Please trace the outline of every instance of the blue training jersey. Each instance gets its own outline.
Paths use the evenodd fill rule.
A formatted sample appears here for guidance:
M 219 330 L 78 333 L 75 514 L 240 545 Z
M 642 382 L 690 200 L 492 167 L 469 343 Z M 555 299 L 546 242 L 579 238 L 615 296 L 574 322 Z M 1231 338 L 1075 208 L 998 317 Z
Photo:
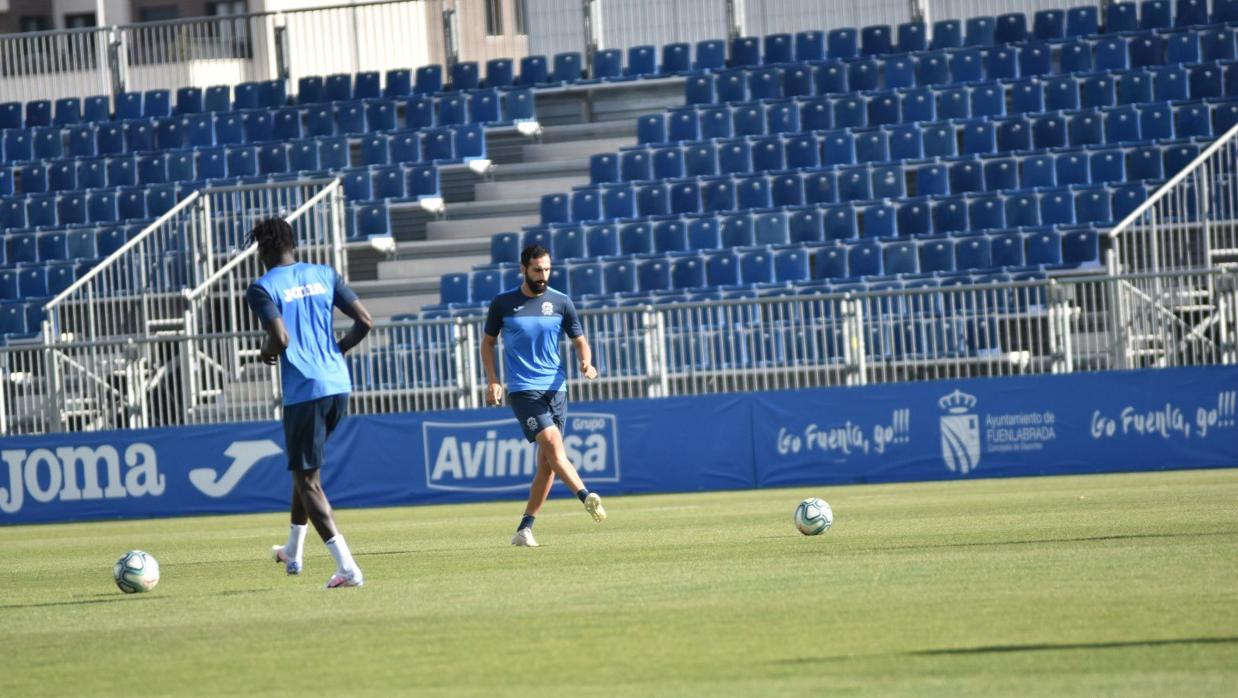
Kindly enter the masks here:
M 497 337 L 502 331 L 505 374 L 508 392 L 532 390 L 545 391 L 562 390 L 566 380 L 566 375 L 561 363 L 560 340 L 563 333 L 573 339 L 582 335 L 583 331 L 573 303 L 567 295 L 548 287 L 542 295 L 535 297 L 526 296 L 520 287 L 499 294 L 491 301 L 484 329 L 487 335 Z
M 357 297 L 334 269 L 329 266 L 303 263 L 274 267 L 251 285 L 247 292 L 247 300 L 265 325 L 278 316 L 282 318 L 290 339 L 289 345 L 281 357 L 283 404 L 289 405 L 350 392 L 352 387 L 348 370 L 334 334 L 333 323 L 333 306 L 349 306 Z

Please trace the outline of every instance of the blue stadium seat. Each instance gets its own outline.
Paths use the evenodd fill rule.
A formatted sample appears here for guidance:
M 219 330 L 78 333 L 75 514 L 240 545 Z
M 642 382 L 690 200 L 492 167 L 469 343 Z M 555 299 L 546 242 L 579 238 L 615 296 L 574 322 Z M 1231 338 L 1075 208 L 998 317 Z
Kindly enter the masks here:
M 53 194 L 37 194 L 26 198 L 27 224 L 32 227 L 53 227 L 58 225 L 57 218 L 57 197 Z M 15 260 L 19 261 L 35 261 L 33 260 Z M 11 256 L 9 261 L 14 261 Z
M 609 220 L 616 220 L 631 219 L 636 217 L 636 200 L 634 187 L 628 185 L 612 185 L 603 189 L 602 198 L 602 218 Z M 556 222 L 547 220 L 542 219 L 546 222 Z
M 351 201 L 365 201 L 373 198 L 373 192 L 372 177 L 367 167 L 362 169 L 347 170 L 339 173 L 342 183 L 343 190 L 346 198 Z
M 801 130 L 798 105 L 792 100 L 781 100 L 767 103 L 765 112 L 766 122 L 766 132 L 770 134 L 783 133 L 795 133 Z
M 1199 65 L 1190 68 L 1188 80 L 1190 99 L 1202 99 L 1210 97 L 1219 97 L 1223 95 L 1222 80 L 1222 71 L 1217 65 Z
M 623 77 L 622 65 L 623 57 L 622 49 L 604 49 L 595 53 L 592 78 L 597 79 L 618 79 Z
M 419 199 L 425 197 L 441 197 L 438 167 L 428 164 L 426 165 L 414 165 L 407 168 L 406 191 L 409 196 Z
M 23 193 L 27 194 L 36 193 L 46 193 L 49 187 L 47 167 L 40 163 L 31 163 L 18 168 Z
M 1018 56 L 1019 68 L 1019 74 L 1026 77 L 1049 74 L 1053 72 L 1052 63 L 1052 54 L 1048 45 L 1038 42 L 1028 42 L 1022 46 Z
M 932 36 L 931 49 L 935 50 L 961 47 L 963 43 L 963 26 L 961 20 L 941 20 L 934 22 Z
M 443 75 L 441 66 L 434 64 L 418 67 L 414 74 L 412 93 L 418 95 L 432 95 L 443 91 Z M 452 71 L 452 90 L 459 90 L 474 89 L 478 87 L 478 65 L 474 62 L 462 62 L 455 65 Z M 510 62 L 508 68 L 510 72 Z
M 692 71 L 691 50 L 691 45 L 685 42 L 663 44 L 661 52 L 661 73 L 665 75 L 674 75 L 687 73 Z M 580 73 L 578 68 L 575 73 L 575 77 L 571 77 L 571 69 L 565 69 L 564 73 L 569 79 L 565 80 L 559 78 L 559 68 L 558 61 L 560 56 L 574 54 L 560 54 L 555 57 L 555 80 L 561 82 L 569 82 L 579 79 Z
M 817 95 L 839 94 L 848 92 L 847 76 L 848 72 L 844 64 L 836 61 L 830 61 L 817 64 L 813 68 L 813 77 Z M 921 84 L 925 83 L 917 77 L 917 81 Z M 919 63 L 916 70 L 920 69 Z M 945 64 L 944 59 L 941 64 Z
M 656 221 L 652 227 L 652 235 L 653 249 L 655 253 L 664 253 L 682 251 L 689 249 L 688 243 L 687 226 L 680 218 L 669 218 Z
M 135 121 L 125 123 L 122 128 L 125 152 L 139 152 L 155 150 L 154 129 L 150 121 Z
M 544 224 L 563 222 L 570 222 L 571 220 L 568 195 L 560 193 L 542 195 L 540 206 L 540 220 Z
M 881 75 L 880 62 L 874 59 L 862 59 L 850 62 L 847 69 L 848 79 L 848 85 L 854 91 L 879 89 Z
M 739 259 L 735 252 L 728 250 L 705 253 L 706 279 L 708 286 L 734 286 L 740 284 L 739 267 Z
M 188 182 L 197 180 L 195 151 L 174 151 L 167 154 L 167 181 L 176 182 Z
M 1173 108 L 1174 118 L 1174 132 L 1177 137 L 1204 137 L 1212 135 L 1211 114 L 1208 105 L 1200 103 L 1187 103 L 1180 104 Z
M 978 159 L 971 158 L 957 160 L 948 166 L 948 172 L 950 191 L 956 194 L 970 192 L 979 192 L 984 191 L 983 169 Z
M 984 16 L 970 17 L 965 21 L 966 33 L 964 46 L 991 46 L 995 41 L 997 23 L 995 17 Z
M 1168 36 L 1166 42 L 1166 62 L 1171 64 L 1196 63 L 1200 61 L 1199 33 L 1188 31 L 1173 34 Z M 1194 2 L 1202 2 L 1202 0 L 1190 0 Z
M 1069 140 L 1071 146 L 1080 146 L 1104 144 L 1103 122 L 1099 111 L 1089 110 L 1075 113 L 1069 116 L 1068 123 Z
M 164 183 L 168 181 L 166 156 L 161 153 L 139 155 L 136 159 L 138 184 L 143 185 Z
M 666 215 L 670 213 L 669 187 L 661 182 L 650 183 L 636 188 L 635 198 L 637 215 L 642 217 Z
M 825 60 L 826 56 L 826 41 L 824 32 L 817 30 L 809 30 L 797 32 L 794 38 L 795 60 L 801 62 Z
M 718 173 L 718 165 L 717 150 L 712 142 L 701 142 L 685 148 L 684 153 L 685 172 L 687 176 L 713 175 Z
M 701 184 L 701 194 L 702 212 L 730 211 L 736 208 L 735 187 L 734 181 L 729 177 L 711 177 L 703 180 Z
M 984 77 L 984 64 L 983 53 L 978 47 L 954 52 L 950 56 L 951 79 L 956 84 L 982 81 Z
M 1231 28 L 1222 26 L 1220 27 L 1212 27 L 1200 30 L 1200 56 L 1203 61 L 1234 60 L 1235 56 L 1235 33 Z
M 1096 41 L 1094 48 L 1094 68 L 1101 71 L 1122 70 L 1127 69 L 1128 41 L 1125 37 L 1113 36 L 1107 36 Z
M 1000 229 L 1005 227 L 1004 203 L 1001 197 L 997 195 L 984 195 L 968 199 L 968 218 L 971 230 L 993 230 Z
M 402 199 L 406 197 L 405 184 L 405 176 L 403 170 L 400 166 L 381 166 L 371 168 L 372 183 L 374 198 L 379 199 Z
M 1153 83 L 1153 96 L 1156 101 L 1169 101 L 1187 99 L 1189 84 L 1188 75 L 1185 70 L 1177 66 L 1157 66 L 1149 69 Z
M 999 152 L 1009 152 L 1022 151 L 1031 149 L 1031 128 L 1025 119 L 1021 117 L 1012 117 L 996 121 L 996 147 Z
M 1118 91 L 1118 104 L 1124 105 L 1133 104 L 1140 104 L 1152 101 L 1153 97 L 1153 77 L 1145 71 L 1131 71 L 1119 74 Z
M 364 109 L 364 123 L 368 126 L 368 130 L 372 132 L 394 131 L 397 127 L 396 119 L 397 115 L 396 102 L 385 99 L 373 99 L 366 101 Z
M 1080 223 L 1102 223 L 1109 222 L 1111 218 L 1111 203 L 1109 191 L 1105 186 L 1095 186 L 1082 189 L 1075 192 L 1075 218 Z
M 1005 219 L 1008 227 L 1031 226 L 1040 225 L 1040 217 L 1037 196 L 1031 193 L 1020 193 L 1009 196 L 1005 199 Z
M 63 154 L 61 128 L 41 127 L 31 129 L 32 150 L 34 158 L 45 160 L 60 158 Z
M 334 111 L 334 117 L 337 134 L 360 134 L 367 131 L 366 117 L 365 110 L 361 104 L 355 102 L 337 105 Z
M 411 129 L 418 128 L 432 128 L 436 122 L 436 104 L 433 98 L 426 96 L 414 96 L 407 99 L 405 111 L 405 122 L 407 127 Z M 333 125 L 326 127 L 333 131 Z M 309 114 L 315 114 L 312 110 Z
M 625 181 L 646 181 L 652 179 L 652 165 L 649 151 L 642 148 L 623 150 L 620 155 L 620 180 Z M 742 140 L 737 142 L 746 148 L 747 144 Z
M 1070 109 L 1077 109 L 1079 105 L 1079 84 L 1073 76 L 1063 76 L 1048 79 L 1043 82 L 1044 96 L 1044 105 L 1046 110 L 1051 111 Z
M 1060 153 L 1054 159 L 1055 176 L 1058 185 L 1089 184 L 1089 169 L 1087 153 L 1080 151 Z
M 1094 61 L 1092 43 L 1080 40 L 1068 43 L 1062 46 L 1060 57 L 1060 73 L 1065 74 L 1091 72 L 1094 68 Z
M 1172 27 L 1171 8 L 1169 0 L 1144 0 L 1140 5 L 1140 29 L 1163 29 Z
M 87 215 L 86 194 L 79 192 L 63 192 L 57 200 L 57 216 L 58 224 L 63 226 L 70 225 L 85 224 L 88 219 Z
M 403 98 L 410 96 L 413 92 L 412 71 L 405 69 L 392 69 L 385 72 L 383 96 L 390 99 Z
M 657 47 L 650 45 L 628 47 L 626 75 L 640 77 L 658 75 L 657 56 Z
M 583 78 L 583 61 L 580 53 L 575 51 L 556 54 L 553 58 L 553 64 L 552 81 L 562 83 L 575 83 Z M 685 72 L 690 68 L 684 68 Z
M 127 92 L 116 95 L 115 100 L 115 118 L 118 120 L 129 120 L 140 119 L 143 117 L 142 110 L 142 94 L 137 92 Z
M 1026 17 L 1021 11 L 999 15 L 996 19 L 993 39 L 994 43 L 1001 44 L 1020 42 L 1026 40 L 1028 36 Z
M 1030 114 L 1043 111 L 1043 90 L 1039 81 L 1024 79 L 1011 84 L 1011 100 L 1010 113 L 1015 114 Z
M 90 223 L 104 223 L 117 222 L 119 218 L 118 202 L 116 193 L 112 191 L 93 191 L 86 195 L 86 214 Z
M 732 121 L 731 133 L 736 136 L 746 136 L 765 135 L 765 119 L 764 106 L 760 104 L 748 104 L 734 106 L 731 111 Z
M 1163 64 L 1165 60 L 1165 50 L 1164 41 L 1158 36 L 1151 33 L 1131 38 L 1129 45 L 1129 63 L 1132 68 Z
M 804 187 L 803 176 L 797 173 L 782 173 L 771 176 L 770 195 L 773 206 L 777 207 L 794 206 L 804 205 Z
M 962 270 L 986 269 L 993 266 L 991 242 L 987 236 L 969 236 L 957 241 L 955 245 L 955 269 Z
M 777 137 L 765 137 L 751 142 L 752 170 L 757 172 L 782 170 L 786 167 L 783 155 L 783 141 Z
M 1005 114 L 1005 94 L 1000 85 L 993 83 L 976 85 L 971 91 L 971 116 L 999 116 Z
M 324 168 L 334 170 L 350 166 L 348 144 L 347 139 L 340 137 L 316 138 L 318 144 L 320 165 Z
M 619 230 L 619 250 L 621 254 L 629 255 L 640 254 L 647 254 L 653 251 L 652 225 L 646 222 L 634 222 L 622 225 Z
M 1083 79 L 1080 84 L 1082 95 L 1081 106 L 1085 108 L 1098 107 L 1108 107 L 1116 105 L 1116 80 L 1111 76 L 1106 75 L 1102 76 L 1092 76 Z
M 882 249 L 878 242 L 866 240 L 847 246 L 847 265 L 850 277 L 855 278 L 878 276 L 884 275 Z
M 903 168 L 898 165 L 873 167 L 870 172 L 872 197 L 881 199 L 888 198 L 900 198 L 905 196 L 905 179 Z
M 743 284 L 754 284 L 769 283 L 774 280 L 773 256 L 765 249 L 746 250 L 739 254 L 740 277 Z
M 326 101 L 323 77 L 319 76 L 305 76 L 298 79 L 297 84 L 297 104 L 303 104 L 320 103 Z M 197 113 L 195 112 L 185 112 L 188 113 Z
M 704 104 L 712 104 L 716 99 L 715 86 L 717 79 L 716 75 L 712 73 L 699 74 L 685 77 L 685 101 L 687 105 Z
M 1146 199 L 1145 187 L 1139 184 L 1114 187 L 1112 192 L 1113 212 L 1113 220 L 1118 223 L 1140 206 Z
M 827 34 L 827 51 L 829 59 L 847 59 L 859 56 L 858 33 L 855 28 L 840 28 L 831 30 Z
M 937 105 L 936 112 L 939 119 L 962 119 L 970 117 L 970 111 L 968 95 L 970 91 L 964 87 L 943 89 L 937 92 Z
M 324 79 L 323 90 L 323 100 L 328 102 L 343 101 L 347 101 L 353 99 L 352 78 L 351 74 L 330 74 Z
M 534 86 L 550 82 L 549 65 L 547 59 L 544 55 L 533 55 L 520 58 L 520 71 L 517 84 L 523 86 Z
M 889 152 L 891 160 L 921 159 L 924 155 L 920 128 L 912 124 L 891 127 L 888 131 Z M 788 166 L 799 167 L 810 166 L 810 163 L 797 165 L 788 160 Z
M 97 158 L 77 159 L 75 178 L 80 189 L 101 189 L 109 186 L 108 179 L 107 164 L 105 160 Z M 117 182 L 111 186 L 117 186 L 121 184 L 129 184 L 133 182 Z
M 82 112 L 81 99 L 74 97 L 57 99 L 54 104 L 54 114 L 52 122 L 52 126 L 65 126 L 74 125 L 80 123 L 82 119 Z
M 914 169 L 916 188 L 915 195 L 920 196 L 949 194 L 949 188 L 948 165 L 933 162 L 920 165 Z
M 996 141 L 994 124 L 990 121 L 974 119 L 960 124 L 960 131 L 962 139 L 962 147 L 961 154 L 987 154 L 996 152 Z
M 600 184 L 620 181 L 619 160 L 618 156 L 613 153 L 593 154 L 590 159 L 590 183 L 595 184 Z
M 1140 132 L 1143 138 L 1149 140 L 1160 140 L 1173 138 L 1173 122 L 1172 111 L 1168 105 L 1160 104 L 1158 105 L 1150 105 L 1140 109 Z
M 730 43 L 731 51 L 730 65 L 735 67 L 756 66 L 761 65 L 760 44 L 760 39 L 756 37 L 734 37 Z
M 1074 202 L 1069 190 L 1058 189 L 1045 192 L 1040 196 L 1039 206 L 1041 225 L 1057 225 L 1075 223 Z
M 136 166 L 135 158 L 129 157 L 119 157 L 106 160 L 107 182 L 109 187 L 126 186 L 131 186 L 137 183 Z
M 1098 183 L 1123 182 L 1126 176 L 1125 167 L 1125 155 L 1120 148 L 1111 148 L 1092 152 L 1089 156 L 1089 168 L 1091 182 Z
M 291 172 L 310 172 L 319 170 L 318 145 L 311 139 L 295 141 L 289 144 L 289 164 Z
M 810 204 L 833 203 L 838 201 L 836 174 L 831 171 L 816 171 L 806 173 L 804 179 L 805 201 Z
M 861 28 L 861 53 L 865 56 L 878 56 L 894 53 L 894 36 L 891 27 L 887 25 L 873 25 Z
M 844 203 L 827 207 L 822 210 L 822 219 L 826 240 L 832 240 L 853 239 L 859 236 L 856 208 L 850 204 Z
M 1104 32 L 1109 33 L 1114 33 L 1139 30 L 1139 11 L 1133 2 L 1113 2 L 1107 8 L 1104 17 Z
M 1022 160 L 1020 180 L 1023 189 L 1053 187 L 1057 185 L 1054 156 L 1049 154 L 1037 154 Z
M 1057 114 L 1046 114 L 1046 115 L 1034 117 L 1032 121 L 1033 144 L 1036 149 L 1059 147 L 1065 146 L 1067 142 L 1067 126 L 1065 117 Z
M 1199 154 L 1200 146 L 1193 144 L 1179 144 L 1166 147 L 1163 152 L 1165 176 L 1171 177 L 1187 166 Z
M 1212 21 L 1215 23 L 1238 21 L 1238 0 L 1214 0 L 1213 7 Z
M 724 41 L 716 39 L 697 41 L 696 48 L 696 59 L 694 65 L 694 70 L 718 70 L 726 67 L 726 45 Z
M 520 240 L 518 235 L 514 233 L 500 233 L 492 236 L 490 246 L 490 256 L 492 264 L 519 262 L 520 253 Z
M 732 121 L 729 107 L 721 106 L 700 109 L 698 113 L 699 132 L 702 138 L 730 138 L 732 134 Z
M 711 250 L 721 247 L 721 235 L 717 217 L 711 216 L 694 216 L 689 218 L 687 224 L 687 243 L 688 249 L 697 250 Z
M 1025 242 L 1025 260 L 1028 265 L 1061 265 L 1061 245 L 1060 234 L 1053 230 L 1041 230 L 1027 235 Z
M 1018 188 L 1019 163 L 1013 158 L 996 158 L 983 161 L 985 191 L 998 191 Z
M 455 159 L 454 141 L 452 129 L 444 128 L 424 130 L 422 142 L 423 151 L 422 160 L 427 162 L 443 160 L 448 161 Z
M 940 234 L 956 231 L 963 231 L 968 229 L 967 204 L 966 199 L 960 195 L 936 200 L 930 206 L 933 225 L 933 232 Z
M 454 91 L 470 90 L 480 88 L 480 68 L 476 61 L 460 61 L 453 65 L 451 71 L 451 84 L 450 89 Z M 436 91 L 421 92 L 414 87 L 414 94 L 432 94 Z M 422 86 L 428 90 L 430 85 Z
M 251 146 L 237 146 L 226 149 L 227 170 L 230 177 L 241 177 L 252 176 L 258 174 L 257 154 L 255 149 Z
M 1005 46 L 1000 46 L 990 49 L 985 55 L 985 75 L 987 80 L 1010 79 L 1016 78 L 1019 73 L 1018 65 L 1019 65 L 1020 52 L 1013 47 Z
M 883 64 L 883 87 L 887 89 L 906 88 L 913 87 L 916 83 L 915 75 L 916 69 L 916 61 L 911 55 L 893 55 L 886 58 Z M 803 72 L 805 87 L 810 83 L 807 79 L 810 75 L 809 70 L 796 68 Z M 784 83 L 790 83 L 789 77 L 784 74 Z M 788 96 L 795 94 L 787 90 Z
M 382 236 L 390 234 L 391 229 L 389 208 L 385 202 L 376 202 L 359 204 L 354 207 L 355 221 L 354 233 L 358 237 Z
M 853 201 L 865 201 L 873 198 L 869 172 L 867 166 L 840 168 L 838 172 L 838 200 L 844 202 Z
M 889 159 L 888 140 L 887 134 L 884 130 L 874 129 L 870 130 L 859 131 L 854 134 L 855 154 L 856 162 L 883 162 Z

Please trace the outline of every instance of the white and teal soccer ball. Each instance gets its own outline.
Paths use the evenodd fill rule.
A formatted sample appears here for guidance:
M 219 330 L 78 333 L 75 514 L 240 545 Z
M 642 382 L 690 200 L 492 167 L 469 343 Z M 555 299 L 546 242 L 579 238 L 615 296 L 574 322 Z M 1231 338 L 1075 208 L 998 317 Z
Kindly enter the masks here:
M 831 527 L 833 519 L 831 507 L 823 500 L 815 497 L 811 497 L 802 501 L 797 507 L 794 514 L 794 522 L 796 527 L 802 534 L 810 536 L 824 533 Z
M 154 557 L 148 553 L 138 550 L 134 550 L 124 554 L 114 565 L 114 580 L 119 589 L 126 593 L 138 593 L 150 591 L 156 586 L 160 578 L 160 571 L 158 563 Z

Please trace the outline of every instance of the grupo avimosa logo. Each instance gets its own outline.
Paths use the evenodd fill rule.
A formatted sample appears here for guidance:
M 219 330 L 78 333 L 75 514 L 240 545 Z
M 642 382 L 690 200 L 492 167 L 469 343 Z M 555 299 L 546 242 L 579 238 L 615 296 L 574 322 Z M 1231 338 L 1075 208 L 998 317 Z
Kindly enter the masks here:
M 519 423 L 509 419 L 467 422 L 423 422 L 423 430 L 427 487 L 434 490 L 455 491 L 513 491 L 526 489 L 536 469 L 536 446 L 525 439 Z M 612 414 L 578 413 L 567 416 L 564 432 L 564 444 L 568 457 L 588 483 L 618 482 L 620 478 L 617 419 Z
M 942 457 L 949 470 L 965 475 L 976 468 L 979 463 L 981 455 L 979 421 L 977 415 L 971 412 L 977 401 L 975 397 L 957 390 L 939 399 L 937 404 L 945 413 L 940 418 Z

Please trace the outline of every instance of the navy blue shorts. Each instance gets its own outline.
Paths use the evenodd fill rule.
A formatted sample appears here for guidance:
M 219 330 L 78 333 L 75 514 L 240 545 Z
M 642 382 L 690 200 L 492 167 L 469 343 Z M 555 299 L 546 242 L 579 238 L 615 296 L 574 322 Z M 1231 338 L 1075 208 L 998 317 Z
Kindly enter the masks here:
M 327 439 L 347 413 L 349 396 L 345 393 L 284 406 L 283 418 L 289 471 L 308 471 L 321 468 L 325 458 L 325 446 Z
M 508 394 L 508 401 L 528 441 L 535 442 L 537 434 L 548 427 L 554 425 L 562 432 L 565 423 L 566 407 L 566 391 L 558 390 L 556 391 L 517 391 Z

